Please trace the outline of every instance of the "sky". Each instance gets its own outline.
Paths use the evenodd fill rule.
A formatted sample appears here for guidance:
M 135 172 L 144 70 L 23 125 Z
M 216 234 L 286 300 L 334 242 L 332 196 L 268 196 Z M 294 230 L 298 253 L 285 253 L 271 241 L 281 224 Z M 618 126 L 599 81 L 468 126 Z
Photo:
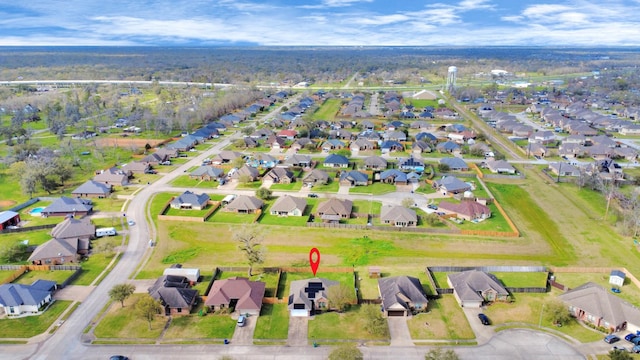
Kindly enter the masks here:
M 640 46 L 640 0 L 601 0 L 595 1 L 573 0 L 466 0 L 450 1 L 410 0 L 115 0 L 32 0 L 28 1 L 0 0 L 0 46 L 289 46 Z

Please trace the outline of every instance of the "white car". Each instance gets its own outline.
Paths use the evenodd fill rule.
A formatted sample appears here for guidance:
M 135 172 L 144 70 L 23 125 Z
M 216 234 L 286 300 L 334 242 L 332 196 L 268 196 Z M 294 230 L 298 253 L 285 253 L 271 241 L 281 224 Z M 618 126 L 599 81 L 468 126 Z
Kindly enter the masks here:
M 129 220 L 128 223 L 129 226 L 131 226 L 135 225 L 135 221 L 131 220 Z

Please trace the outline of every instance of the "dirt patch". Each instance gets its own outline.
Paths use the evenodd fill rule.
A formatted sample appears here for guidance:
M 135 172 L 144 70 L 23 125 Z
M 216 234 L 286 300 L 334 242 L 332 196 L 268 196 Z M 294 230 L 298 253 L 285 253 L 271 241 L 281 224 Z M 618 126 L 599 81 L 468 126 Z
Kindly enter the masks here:
M 171 138 L 167 139 L 149 139 L 129 137 L 118 137 L 116 138 L 100 138 L 95 140 L 97 146 L 111 147 L 142 148 L 148 143 L 151 147 L 156 147 L 160 145 L 164 144 L 172 140 Z
M 13 206 L 16 205 L 16 201 L 10 200 L 0 200 L 0 209 L 5 209 Z

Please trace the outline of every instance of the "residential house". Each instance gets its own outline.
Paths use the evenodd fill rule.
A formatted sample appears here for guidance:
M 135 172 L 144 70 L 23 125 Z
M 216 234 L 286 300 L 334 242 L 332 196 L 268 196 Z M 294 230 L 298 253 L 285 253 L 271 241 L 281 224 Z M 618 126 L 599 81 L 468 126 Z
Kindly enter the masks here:
M 397 169 L 389 169 L 382 172 L 378 175 L 380 182 L 396 185 L 407 185 L 408 181 L 407 174 Z
M 247 165 L 254 167 L 273 168 L 278 164 L 278 159 L 271 155 L 266 153 L 254 153 L 247 162 Z
M 486 165 L 489 170 L 493 173 L 504 174 L 509 174 L 511 175 L 516 174 L 516 169 L 510 164 L 507 161 L 503 160 L 491 160 L 486 162 Z
M 532 143 L 528 145 L 527 149 L 528 155 L 531 155 L 541 157 L 541 158 L 546 156 L 547 154 L 547 148 L 542 144 L 536 143 Z
M 457 218 L 469 221 L 481 221 L 491 217 L 491 211 L 489 207 L 471 199 L 464 199 L 459 203 L 453 203 L 445 200 L 440 202 L 438 210 L 443 212 L 446 214 L 455 214 Z
M 256 197 L 252 196 L 243 195 L 239 195 L 229 203 L 226 207 L 227 211 L 239 213 L 244 214 L 252 214 L 262 209 L 264 202 Z
M 338 222 L 342 219 L 350 219 L 353 206 L 353 201 L 346 199 L 342 199 L 332 198 L 319 204 L 317 210 L 317 216 L 321 218 L 325 222 Z
M 346 146 L 344 142 L 340 140 L 336 139 L 332 139 L 325 141 L 322 146 L 322 150 L 326 152 L 333 150 L 337 150 L 342 149 Z
M 322 185 L 329 183 L 329 174 L 324 171 L 318 169 L 314 169 L 309 172 L 304 176 L 302 180 L 304 185 L 308 187 L 311 187 L 318 184 Z
M 259 281 L 251 281 L 246 278 L 240 277 L 234 277 L 226 279 L 215 280 L 208 294 L 204 305 L 214 311 L 226 309 L 233 309 L 234 313 L 259 316 L 263 298 L 265 293 L 266 283 Z
M 296 130 L 289 129 L 285 129 L 278 132 L 277 136 L 288 140 L 294 140 L 298 133 Z
M 380 149 L 382 154 L 387 154 L 391 152 L 404 151 L 404 147 L 400 142 L 393 140 L 385 140 L 387 141 L 383 141 L 380 145 Z
M 374 150 L 376 145 L 372 142 L 364 138 L 359 138 L 350 143 L 350 150 L 353 151 L 367 151 Z
M 398 168 L 402 170 L 407 170 L 421 172 L 424 170 L 424 161 L 420 159 L 411 156 L 407 158 L 400 159 L 398 164 Z
M 89 180 L 84 183 L 72 191 L 72 195 L 76 197 L 85 197 L 106 198 L 111 194 L 112 190 L 112 186 L 99 182 L 93 180 Z
M 241 168 L 231 174 L 230 172 L 230 178 L 238 180 L 246 178 L 249 181 L 256 181 L 258 178 L 260 174 L 259 170 L 253 167 L 247 165 L 243 165 Z
M 292 145 L 291 148 L 296 151 L 298 151 L 304 148 L 312 147 L 314 150 L 316 147 L 315 143 L 310 139 L 308 138 L 299 138 L 301 139 L 297 139 Z
M 348 186 L 364 186 L 368 185 L 368 174 L 355 170 L 350 171 L 344 171 L 340 173 L 340 184 Z
M 282 149 L 284 148 L 286 143 L 285 139 L 275 135 L 271 135 L 266 141 L 265 139 L 264 145 L 273 149 Z
M 9 318 L 33 315 L 38 315 L 42 309 L 52 302 L 53 292 L 56 288 L 56 284 L 54 281 L 42 280 L 37 280 L 30 285 L 9 283 L 0 285 L 0 314 L 6 314 Z
M 114 166 L 105 170 L 101 170 L 98 174 L 94 176 L 93 180 L 96 182 L 102 183 L 108 186 L 123 186 L 129 184 L 130 172 L 126 172 Z
M 149 164 L 152 166 L 156 166 L 169 160 L 168 156 L 163 156 L 157 153 L 157 152 L 148 155 L 138 161 L 140 162 Z
M 419 279 L 409 276 L 396 276 L 394 277 L 385 277 L 378 279 L 378 288 L 382 304 L 382 311 L 387 316 L 410 316 L 415 313 L 427 311 L 428 300 Z
M 75 217 L 78 216 L 83 216 L 91 213 L 93 208 L 91 200 L 76 198 L 71 198 L 62 196 L 43 209 L 40 215 L 44 217 L 53 216 L 64 216 L 71 215 Z
M 307 203 L 305 199 L 291 196 L 286 195 L 278 197 L 270 209 L 270 214 L 280 216 L 303 216 Z
M 460 145 L 459 145 L 454 142 L 450 141 L 445 141 L 447 142 L 442 142 L 437 144 L 436 146 L 436 150 L 441 153 L 452 153 L 460 151 Z
M 64 239 L 71 238 L 88 240 L 95 238 L 96 227 L 88 217 L 77 219 L 72 217 L 68 217 L 58 224 L 51 230 L 50 234 L 53 238 Z
M 397 227 L 413 227 L 417 226 L 417 216 L 415 211 L 411 209 L 401 206 L 384 205 L 381 209 L 380 219 L 382 223 L 391 225 Z
M 328 289 L 333 286 L 339 286 L 339 282 L 321 278 L 308 279 L 292 281 L 290 285 L 290 290 L 287 303 L 289 312 L 291 317 L 305 317 L 312 316 L 322 311 L 329 310 Z
M 507 301 L 509 297 L 509 293 L 494 275 L 483 271 L 475 270 L 470 270 L 457 273 L 447 274 L 447 282 L 454 292 L 454 296 L 462 308 L 478 308 L 487 303 L 498 301 Z
M 62 239 L 54 238 L 36 247 L 36 248 L 27 260 L 34 265 L 57 265 L 78 262 L 82 255 L 86 255 L 88 253 L 90 246 L 90 241 L 86 238 L 68 238 Z
M 580 169 L 571 164 L 567 163 L 559 162 L 549 163 L 548 169 L 554 174 L 561 176 L 568 176 L 577 177 L 581 175 Z
M 370 170 L 383 170 L 387 168 L 388 164 L 387 160 L 379 156 L 372 156 L 368 157 L 363 160 L 364 168 Z
M 386 140 L 399 142 L 406 141 L 407 141 L 407 137 L 404 131 L 388 131 L 383 134 L 383 138 Z
M 6 229 L 10 227 L 17 226 L 20 222 L 20 214 L 16 212 L 12 211 L 3 211 L 1 212 L 0 213 L 0 230 L 2 230 Z
M 306 155 L 299 154 L 295 154 L 286 158 L 283 163 L 285 166 L 302 167 L 310 167 L 312 163 L 312 159 L 310 156 Z
M 336 154 L 329 154 L 325 159 L 323 163 L 324 167 L 332 167 L 337 168 L 337 167 L 341 168 L 345 168 L 349 166 L 349 159 L 346 157 L 342 155 Z
M 430 144 L 426 142 L 421 140 L 417 140 L 412 143 L 412 152 L 418 156 L 423 153 L 427 153 L 432 151 L 431 145 Z
M 165 315 L 170 316 L 189 315 L 198 298 L 198 290 L 191 289 L 189 280 L 185 276 L 167 275 L 163 275 L 157 279 L 153 286 L 148 289 L 149 295 L 156 300 L 163 306 Z
M 275 167 L 265 174 L 263 178 L 263 182 L 266 181 L 270 181 L 274 183 L 289 184 L 295 181 L 294 173 L 287 168 L 281 167 Z
M 471 185 L 453 176 L 446 176 L 441 179 L 433 182 L 432 187 L 441 191 L 445 194 L 449 193 L 450 194 L 455 194 L 462 193 L 466 191 L 471 190 Z
M 121 169 L 125 172 L 132 174 L 142 174 L 147 173 L 150 169 L 151 171 L 151 165 L 147 163 L 139 162 L 135 161 L 122 165 Z
M 169 149 L 165 147 L 157 149 L 155 153 L 159 156 L 165 158 L 165 159 L 169 159 L 178 157 L 179 153 L 176 149 Z
M 551 143 L 555 141 L 555 136 L 554 132 L 548 130 L 544 130 L 542 131 L 537 131 L 531 135 L 528 139 L 529 144 L 530 143 L 536 143 L 546 145 Z
M 239 157 L 242 158 L 243 156 L 244 155 L 238 152 L 226 150 L 224 150 L 212 157 L 212 163 L 215 164 L 219 165 L 220 164 L 234 162 L 232 161 Z
M 592 282 L 588 282 L 576 288 L 570 290 L 558 296 L 558 298 L 568 305 L 569 310 L 572 315 L 579 320 L 589 323 L 597 327 L 603 327 L 609 333 L 625 330 L 634 333 L 640 330 L 640 310 L 636 307 L 626 302 L 599 285 Z
M 469 168 L 467 164 L 463 159 L 455 157 L 450 157 L 446 158 L 441 158 L 438 163 L 448 166 L 449 170 L 456 171 L 465 171 L 469 170 Z
M 199 167 L 190 173 L 189 176 L 192 179 L 197 179 L 203 181 L 221 181 L 224 177 L 224 172 L 222 169 L 206 165 L 204 165 Z
M 209 195 L 204 193 L 200 194 L 196 194 L 188 190 L 171 200 L 170 203 L 171 208 L 185 210 L 201 210 L 207 207 L 208 203 L 210 199 Z

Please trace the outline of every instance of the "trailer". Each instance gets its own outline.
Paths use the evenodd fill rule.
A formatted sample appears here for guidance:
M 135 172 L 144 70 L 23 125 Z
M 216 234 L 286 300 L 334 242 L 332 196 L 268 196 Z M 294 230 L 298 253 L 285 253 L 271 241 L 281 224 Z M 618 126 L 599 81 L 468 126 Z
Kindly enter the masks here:
M 96 231 L 96 237 L 110 236 L 114 236 L 117 235 L 116 229 L 114 227 L 110 227 L 108 228 L 97 228 Z

